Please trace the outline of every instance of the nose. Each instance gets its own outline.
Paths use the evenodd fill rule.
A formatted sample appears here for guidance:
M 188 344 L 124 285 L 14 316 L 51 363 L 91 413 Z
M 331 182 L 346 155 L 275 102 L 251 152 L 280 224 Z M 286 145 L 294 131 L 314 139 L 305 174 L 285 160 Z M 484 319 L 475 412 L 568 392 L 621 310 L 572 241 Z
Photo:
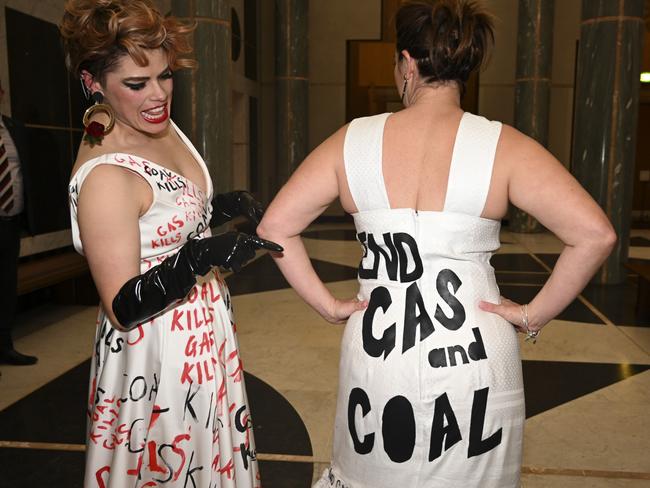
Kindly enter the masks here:
M 160 101 L 165 101 L 169 95 L 168 90 L 166 90 L 158 80 L 154 80 L 152 84 L 151 83 L 152 88 L 151 97 L 153 100 Z

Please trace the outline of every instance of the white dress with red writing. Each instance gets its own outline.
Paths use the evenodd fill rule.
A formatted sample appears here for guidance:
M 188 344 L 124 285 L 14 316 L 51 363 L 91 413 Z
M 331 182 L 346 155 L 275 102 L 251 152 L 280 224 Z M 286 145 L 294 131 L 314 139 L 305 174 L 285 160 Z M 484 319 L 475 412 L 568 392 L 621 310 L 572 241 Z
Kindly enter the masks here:
M 489 259 L 499 246 L 500 222 L 480 217 L 488 194 L 501 124 L 465 112 L 456 136 L 443 211 L 423 211 L 390 207 L 382 172 L 383 133 L 387 114 L 353 120 L 346 133 L 344 155 L 347 180 L 358 211 L 354 216 L 358 239 L 365 251 L 359 267 L 360 298 L 369 302 L 367 309 L 351 315 L 343 335 L 332 463 L 315 486 L 319 488 L 517 488 L 519 484 L 524 417 L 524 402 L 520 351 L 514 327 L 499 316 L 479 310 L 479 300 L 498 302 L 500 294 Z
M 88 405 L 88 427 L 85 487 L 112 488 L 142 487 L 249 488 L 261 486 L 243 374 L 229 292 L 216 268 L 200 279 L 186 298 L 129 332 L 121 332 L 113 327 L 100 306 L 92 361 Z M 77 205 L 79 192 L 87 175 L 97 166 L 107 164 L 122 167 L 139 175 L 151 186 L 154 203 L 139 220 L 141 249 L 141 273 L 177 252 L 189 238 L 202 238 L 210 235 L 212 184 L 205 163 L 187 138 L 172 125 L 200 165 L 207 185 L 207 193 L 186 178 L 155 163 L 130 154 L 110 153 L 85 162 L 71 180 L 69 188 L 73 237 L 76 250 L 84 254 L 77 221 Z

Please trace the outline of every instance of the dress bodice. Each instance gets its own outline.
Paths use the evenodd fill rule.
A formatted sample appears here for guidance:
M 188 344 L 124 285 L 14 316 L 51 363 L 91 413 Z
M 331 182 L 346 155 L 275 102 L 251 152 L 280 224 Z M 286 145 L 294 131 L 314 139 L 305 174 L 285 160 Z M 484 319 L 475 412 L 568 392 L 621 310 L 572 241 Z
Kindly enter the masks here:
M 122 167 L 137 174 L 149 185 L 152 191 L 153 200 L 151 205 L 139 220 L 141 240 L 141 262 L 144 270 L 156 264 L 182 246 L 188 239 L 209 236 L 209 224 L 211 216 L 212 183 L 205 163 L 192 144 L 172 121 L 172 126 L 200 166 L 207 186 L 204 192 L 199 185 L 185 177 L 154 162 L 131 154 L 121 153 L 108 153 L 84 162 L 73 176 L 69 184 L 69 193 L 73 242 L 75 249 L 83 255 L 83 248 L 77 218 L 79 192 L 87 176 L 99 165 L 108 164 Z

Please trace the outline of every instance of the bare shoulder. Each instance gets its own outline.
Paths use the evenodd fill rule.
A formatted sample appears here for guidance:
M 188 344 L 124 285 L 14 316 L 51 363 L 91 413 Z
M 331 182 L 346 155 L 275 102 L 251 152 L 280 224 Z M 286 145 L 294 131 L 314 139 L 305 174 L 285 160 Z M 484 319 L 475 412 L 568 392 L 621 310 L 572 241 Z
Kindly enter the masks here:
M 507 124 L 503 124 L 499 141 L 497 148 L 496 157 L 497 162 L 504 163 L 508 166 L 512 164 L 520 166 L 530 161 L 541 162 L 558 163 L 554 156 L 545 148 L 534 139 L 521 132 L 515 128 Z
M 321 169 L 333 168 L 336 169 L 343 166 L 343 152 L 346 135 L 349 123 L 340 128 L 326 139 L 310 153 L 302 165 L 308 167 L 317 167 Z
M 133 196 L 133 191 L 137 189 L 137 183 L 140 177 L 129 170 L 125 168 L 111 164 L 100 164 L 91 171 L 84 180 L 80 193 L 100 198 L 108 196 L 112 199 L 117 199 L 121 196 Z

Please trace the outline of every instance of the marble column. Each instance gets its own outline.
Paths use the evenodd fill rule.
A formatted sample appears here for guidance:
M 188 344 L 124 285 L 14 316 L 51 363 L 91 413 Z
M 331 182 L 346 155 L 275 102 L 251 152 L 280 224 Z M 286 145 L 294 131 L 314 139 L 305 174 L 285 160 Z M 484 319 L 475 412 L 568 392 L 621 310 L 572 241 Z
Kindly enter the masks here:
M 275 47 L 276 59 L 275 66 L 276 88 L 276 134 L 277 188 L 281 187 L 307 154 L 308 148 L 308 6 L 309 0 L 275 0 L 275 8 Z
M 519 0 L 517 56 L 515 98 L 515 117 L 514 124 L 517 129 L 538 141 L 542 145 L 547 146 L 548 138 L 552 54 L 554 0 Z M 531 216 L 511 205 L 509 229 L 515 232 L 537 232 L 542 230 L 541 225 Z
M 172 13 L 183 21 L 196 22 L 197 27 L 193 34 L 194 56 L 199 65 L 197 70 L 180 70 L 175 75 L 174 97 L 172 114 L 175 121 L 191 140 L 204 158 L 209 168 L 216 193 L 232 190 L 233 171 L 232 164 L 232 100 L 231 77 L 231 28 L 230 24 L 231 6 L 229 0 L 172 0 Z
M 639 79 L 644 31 L 644 0 L 583 0 L 575 101 L 574 144 L 572 150 L 572 168 L 575 176 L 605 211 L 613 224 L 618 236 L 616 247 L 595 278 L 598 283 L 611 284 L 625 282 L 627 274 L 623 264 L 627 259 L 629 239 L 640 83 Z

